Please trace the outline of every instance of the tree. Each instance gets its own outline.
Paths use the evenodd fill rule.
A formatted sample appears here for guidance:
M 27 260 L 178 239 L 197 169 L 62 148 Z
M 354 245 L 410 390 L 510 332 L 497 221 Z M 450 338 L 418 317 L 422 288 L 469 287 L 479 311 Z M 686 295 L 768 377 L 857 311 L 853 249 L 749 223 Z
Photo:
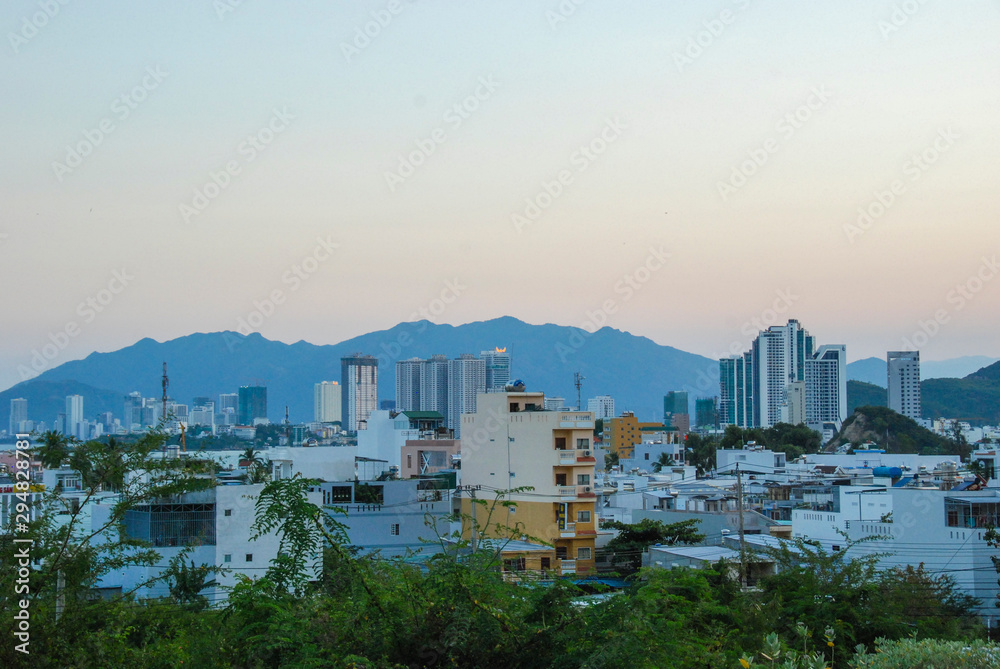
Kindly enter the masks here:
M 720 443 L 711 437 L 704 437 L 691 433 L 687 435 L 685 445 L 688 464 L 696 468 L 697 475 L 702 476 L 708 472 L 715 468 L 716 451 Z
M 260 483 L 265 483 L 271 479 L 271 471 L 270 460 L 261 458 L 253 446 L 249 446 L 242 452 L 240 460 L 240 464 L 244 466 L 246 470 L 246 481 L 251 484 Z
M 628 575 L 636 573 L 641 567 L 643 552 L 650 546 L 657 544 L 673 545 L 682 544 L 695 544 L 705 540 L 705 535 L 697 532 L 698 520 L 688 520 L 670 524 L 650 519 L 644 519 L 637 523 L 627 524 L 614 521 L 602 523 L 602 527 L 619 530 L 618 535 L 608 542 L 605 551 L 610 555 L 612 564 L 623 574 Z
M 94 639 L 95 629 L 103 629 L 110 619 L 117 620 L 135 590 L 168 578 L 168 573 L 160 573 L 109 599 L 95 597 L 95 589 L 104 576 L 132 568 L 154 568 L 162 557 L 149 543 L 129 535 L 124 527 L 127 514 L 138 507 L 189 492 L 208 489 L 214 485 L 212 462 L 160 457 L 165 437 L 162 433 L 150 433 L 128 445 L 116 440 L 73 443 L 48 433 L 32 454 L 54 466 L 65 462 L 77 473 L 80 486 L 69 504 L 62 489 L 48 490 L 34 506 L 34 518 L 14 533 L 0 535 L 0 590 L 5 598 L 15 591 L 31 612 L 31 649 L 44 648 L 54 656 L 66 653 L 66 661 L 52 664 L 69 664 L 74 646 L 78 650 Z M 18 574 L 17 566 L 25 544 L 13 541 L 30 539 L 30 556 L 34 564 L 26 583 Z M 5 616 L 0 624 L 0 632 L 12 639 L 13 616 Z M 16 666 L 6 654 L 7 644 L 0 653 L 0 666 Z M 103 505 L 101 514 L 93 513 L 96 504 Z M 108 659 L 107 664 L 121 664 Z
M 45 468 L 54 469 L 58 469 L 68 458 L 71 452 L 70 445 L 76 441 L 71 441 L 67 436 L 55 431 L 51 430 L 46 432 L 42 436 L 42 443 L 36 450 L 35 455 Z
M 605 471 L 611 471 L 613 467 L 617 466 L 620 461 L 618 452 L 610 452 L 605 455 Z
M 180 606 L 192 610 L 202 610 L 209 605 L 208 599 L 201 594 L 203 590 L 217 585 L 216 581 L 209 577 L 218 571 L 207 565 L 196 565 L 193 560 L 188 565 L 185 553 L 181 553 L 172 559 L 164 576 L 169 585 L 171 599 Z
M 674 465 L 674 459 L 666 453 L 661 453 L 659 457 L 656 462 L 652 466 L 653 472 L 660 472 L 663 467 L 669 467 Z

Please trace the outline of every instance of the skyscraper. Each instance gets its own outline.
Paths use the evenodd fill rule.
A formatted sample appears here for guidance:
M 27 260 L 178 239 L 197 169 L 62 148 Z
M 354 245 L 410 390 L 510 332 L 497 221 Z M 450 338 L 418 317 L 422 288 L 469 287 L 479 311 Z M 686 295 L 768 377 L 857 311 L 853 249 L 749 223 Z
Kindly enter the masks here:
M 27 399 L 21 398 L 11 399 L 10 409 L 9 430 L 9 434 L 12 435 L 22 431 L 22 423 L 26 423 L 28 419 L 27 407 L 28 403 Z
M 495 347 L 495 350 L 481 351 L 480 358 L 484 360 L 486 367 L 486 392 L 503 392 L 510 381 L 510 369 L 511 359 L 506 347 Z
M 675 428 L 685 435 L 690 429 L 689 400 L 687 391 L 669 391 L 664 397 L 664 411 L 663 422 L 664 426 Z
M 263 386 L 241 386 L 238 391 L 238 420 L 241 425 L 253 425 L 256 419 L 267 419 L 267 389 Z
M 724 358 L 719 361 L 720 369 L 719 426 L 734 425 L 745 428 L 754 426 L 753 411 L 753 357 L 752 352 L 747 352 L 742 355 Z
M 695 400 L 695 426 L 699 428 L 716 428 L 718 425 L 718 404 L 716 398 L 712 397 L 710 398 L 699 398 Z
M 821 345 L 812 358 L 806 360 L 805 373 L 805 396 L 806 424 L 820 431 L 823 423 L 835 423 L 838 430 L 847 416 L 846 387 L 846 345 Z
M 814 338 L 793 319 L 783 326 L 774 326 L 760 332 L 747 353 L 720 360 L 720 424 L 767 428 L 777 423 L 797 419 L 804 413 L 805 423 L 817 430 L 824 424 L 836 423 L 838 427 L 846 417 L 846 347 L 842 345 L 828 345 L 816 350 Z M 794 406 L 790 406 L 789 387 L 800 382 L 805 386 L 795 386 Z
M 608 395 L 602 395 L 588 400 L 587 406 L 587 410 L 594 414 L 595 420 L 602 419 L 609 419 L 615 417 L 615 406 L 614 399 Z
M 358 353 L 341 359 L 342 377 L 342 406 L 341 415 L 342 427 L 345 431 L 354 432 L 367 427 L 367 421 L 372 411 L 377 410 L 378 404 L 378 359 L 374 356 Z
M 436 354 L 422 364 L 419 393 L 420 400 L 419 411 L 436 411 L 445 417 L 447 426 L 448 410 L 448 361 L 446 355 Z
M 461 415 L 475 413 L 477 409 L 477 395 L 486 391 L 486 361 L 477 358 L 471 354 L 463 354 L 457 359 L 448 361 L 448 409 L 446 426 L 453 429 L 456 438 L 460 437 Z
M 229 409 L 238 414 L 238 393 L 224 393 L 219 395 L 218 411 L 223 412 Z
M 421 379 L 425 361 L 419 358 L 410 359 L 396 362 L 396 383 L 395 406 L 398 411 L 412 411 L 421 409 L 420 400 Z
M 342 422 L 342 388 L 337 381 L 323 381 L 314 385 L 314 421 L 324 423 Z
M 138 429 L 142 424 L 143 397 L 139 391 L 134 391 L 124 398 L 124 404 L 122 420 L 121 422 L 126 432 L 131 432 L 134 428 Z
M 798 321 L 791 318 L 785 326 L 773 326 L 759 333 L 752 346 L 754 369 L 753 381 L 754 425 L 765 428 L 787 419 L 787 387 L 789 383 L 805 380 L 805 361 L 813 355 L 814 339 L 806 330 L 802 329 Z
M 83 422 L 83 397 L 80 395 L 71 395 L 66 397 L 65 426 L 64 431 L 66 435 L 83 439 L 88 436 L 83 434 L 84 431 L 81 425 Z
M 921 417 L 920 362 L 919 351 L 888 351 L 887 356 L 887 375 L 888 407 L 894 411 L 918 421 Z

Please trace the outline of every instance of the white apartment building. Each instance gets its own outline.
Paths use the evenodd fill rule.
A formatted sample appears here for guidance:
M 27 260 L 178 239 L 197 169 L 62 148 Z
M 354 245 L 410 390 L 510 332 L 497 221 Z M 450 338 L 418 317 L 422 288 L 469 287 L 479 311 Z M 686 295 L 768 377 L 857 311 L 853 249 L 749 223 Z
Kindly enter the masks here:
M 614 399 L 608 395 L 603 395 L 588 399 L 587 410 L 594 414 L 595 420 L 609 419 L 615 417 L 615 406 Z
M 337 381 L 323 381 L 314 385 L 314 421 L 320 423 L 342 422 L 342 387 Z
M 887 356 L 887 377 L 888 407 L 894 411 L 908 417 L 919 421 L 921 417 L 920 370 L 920 357 L 918 351 L 888 351 Z

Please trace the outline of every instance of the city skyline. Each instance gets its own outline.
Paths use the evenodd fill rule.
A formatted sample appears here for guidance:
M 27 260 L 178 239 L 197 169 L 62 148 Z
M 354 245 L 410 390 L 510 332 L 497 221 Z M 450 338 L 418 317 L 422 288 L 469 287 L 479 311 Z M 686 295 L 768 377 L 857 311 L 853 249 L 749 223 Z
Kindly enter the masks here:
M 287 7 L 255 3 L 110 9 L 72 3 L 34 24 L 38 3 L 17 0 L 0 12 L 7 37 L 0 78 L 14 103 L 0 110 L 8 150 L 0 160 L 0 254 L 9 280 L 22 279 L 0 302 L 16 321 L 0 351 L 0 388 L 19 383 L 18 366 L 55 339 L 56 364 L 152 339 L 248 328 L 276 341 L 333 343 L 420 317 L 456 325 L 508 314 L 532 323 L 612 327 L 711 358 L 722 355 L 758 321 L 799 318 L 830 341 L 846 342 L 854 361 L 915 345 L 927 362 L 974 354 L 1000 356 L 995 182 L 1000 140 L 992 128 L 1000 86 L 997 2 L 926 5 L 898 16 L 892 3 L 845 2 L 835 6 L 761 5 L 741 0 L 708 7 L 632 3 L 627 12 L 599 3 L 506 3 L 497 6 L 443 7 L 413 2 Z

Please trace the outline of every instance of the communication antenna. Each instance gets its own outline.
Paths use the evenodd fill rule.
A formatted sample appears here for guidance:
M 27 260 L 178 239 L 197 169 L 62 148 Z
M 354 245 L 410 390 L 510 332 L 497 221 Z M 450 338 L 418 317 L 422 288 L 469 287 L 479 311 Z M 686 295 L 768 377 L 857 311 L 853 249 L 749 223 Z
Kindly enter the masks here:
M 577 411 L 581 411 L 581 393 L 582 381 L 587 377 L 583 377 L 580 372 L 574 372 L 574 384 L 576 388 L 577 394 Z
M 169 381 L 167 373 L 167 363 L 163 361 L 162 388 L 162 417 L 165 424 L 167 417 L 167 389 L 169 385 Z

